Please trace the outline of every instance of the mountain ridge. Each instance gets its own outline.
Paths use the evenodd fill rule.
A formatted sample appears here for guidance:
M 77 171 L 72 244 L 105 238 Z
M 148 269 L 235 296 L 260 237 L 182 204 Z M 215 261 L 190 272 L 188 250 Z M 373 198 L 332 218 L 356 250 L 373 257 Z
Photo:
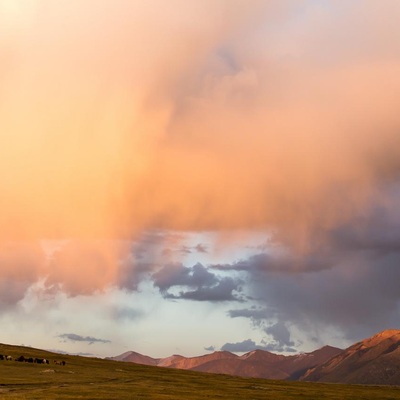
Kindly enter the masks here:
M 174 355 L 164 358 L 154 358 L 132 351 L 125 352 L 118 356 L 108 358 L 116 361 L 131 362 L 139 364 L 171 368 L 232 375 L 246 377 L 253 377 L 275 379 L 290 379 L 293 374 L 299 374 L 317 365 L 317 363 L 325 361 L 343 350 L 330 346 L 326 346 L 309 353 L 302 353 L 295 355 L 286 356 L 259 349 L 248 352 L 240 356 L 227 351 L 216 351 L 212 353 L 193 357 L 186 357 L 179 355 Z
M 181 355 L 174 355 L 164 358 L 154 358 L 131 351 L 109 359 L 154 366 L 248 377 L 285 380 L 293 380 L 338 383 L 381 384 L 400 385 L 400 330 L 388 329 L 357 342 L 345 349 L 341 349 L 327 345 L 311 352 L 292 355 L 282 355 L 259 349 L 240 355 L 225 351 L 216 351 L 212 353 L 193 357 L 185 357 Z

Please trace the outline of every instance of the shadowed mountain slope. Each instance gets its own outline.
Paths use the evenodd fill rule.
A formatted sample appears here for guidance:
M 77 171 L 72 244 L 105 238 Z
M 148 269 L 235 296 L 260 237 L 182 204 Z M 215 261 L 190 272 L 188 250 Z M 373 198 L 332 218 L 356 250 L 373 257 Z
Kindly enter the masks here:
M 400 330 L 386 330 L 351 346 L 329 360 L 316 367 L 308 370 L 299 380 L 321 382 L 347 383 L 368 384 L 381 384 L 400 385 Z

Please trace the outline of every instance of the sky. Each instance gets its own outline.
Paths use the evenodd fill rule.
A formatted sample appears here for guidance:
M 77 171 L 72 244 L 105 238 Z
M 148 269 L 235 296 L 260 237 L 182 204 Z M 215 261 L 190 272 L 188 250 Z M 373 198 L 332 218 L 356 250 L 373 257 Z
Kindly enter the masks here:
M 195 356 L 220 349 L 243 353 L 257 348 L 285 354 L 310 351 L 327 344 L 344 347 L 384 329 L 400 327 L 400 139 L 400 3 L 396 0 L 174 0 L 166 1 L 98 0 L 0 0 L 0 306 L 1 342 L 101 357 L 114 356 L 130 350 L 158 358 L 176 354 Z

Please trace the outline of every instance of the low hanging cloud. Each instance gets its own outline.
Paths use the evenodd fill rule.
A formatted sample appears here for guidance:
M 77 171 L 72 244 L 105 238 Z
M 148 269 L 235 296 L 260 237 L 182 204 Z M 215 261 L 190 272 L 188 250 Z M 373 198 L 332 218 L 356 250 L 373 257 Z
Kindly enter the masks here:
M 264 329 L 265 333 L 272 336 L 274 342 L 268 345 L 271 349 L 273 348 L 279 351 L 295 351 L 294 346 L 295 346 L 295 342 L 291 340 L 291 335 L 289 330 L 283 321 L 278 322 L 269 326 Z
M 259 329 L 264 333 L 264 337 L 262 340 L 262 346 L 254 347 L 260 349 L 274 352 L 293 352 L 297 351 L 295 342 L 291 338 L 291 334 L 284 321 L 280 321 L 273 323 L 269 322 L 277 316 L 265 309 L 257 309 L 253 307 L 252 309 L 245 309 L 229 310 L 228 315 L 232 318 L 236 318 L 241 317 L 250 319 L 254 327 Z M 241 343 L 231 344 L 226 344 L 225 346 L 233 346 L 232 349 L 236 345 L 243 345 L 243 348 L 249 348 L 256 345 L 250 339 Z
M 221 351 L 238 352 L 247 352 L 252 351 L 257 349 L 261 349 L 264 350 L 263 346 L 258 346 L 253 340 L 249 339 L 248 339 L 241 342 L 232 343 L 228 343 L 224 344 L 221 348 Z
M 111 340 L 101 339 L 89 336 L 82 336 L 77 334 L 71 333 L 65 333 L 57 336 L 59 338 L 63 340 L 63 341 L 80 342 L 87 342 L 88 344 L 99 343 L 111 343 Z
M 221 351 L 226 351 L 233 352 L 244 353 L 256 350 L 273 351 L 283 352 L 282 351 L 288 352 L 292 352 L 297 351 L 291 347 L 281 346 L 274 343 L 270 344 L 265 344 L 257 345 L 252 339 L 248 339 L 241 342 L 231 343 L 226 343 L 221 347 Z

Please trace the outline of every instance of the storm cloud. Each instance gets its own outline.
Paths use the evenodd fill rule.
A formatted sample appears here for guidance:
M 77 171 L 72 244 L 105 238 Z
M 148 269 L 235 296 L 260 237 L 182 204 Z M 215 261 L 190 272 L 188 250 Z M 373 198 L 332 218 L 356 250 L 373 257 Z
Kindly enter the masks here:
M 160 291 L 165 298 L 174 299 L 184 299 L 188 300 L 217 302 L 224 301 L 243 301 L 241 294 L 243 281 L 237 278 L 227 277 L 222 277 L 208 271 L 208 269 L 201 264 L 197 264 L 192 267 L 186 267 L 180 263 L 173 265 L 167 265 L 152 275 L 152 279 L 155 285 Z M 185 287 L 187 290 L 178 290 L 179 293 L 171 292 L 171 289 Z
M 228 314 L 233 318 L 243 317 L 250 320 L 253 324 L 279 340 L 288 343 L 287 328 L 281 330 L 284 322 L 295 325 L 306 332 L 330 327 L 339 330 L 350 340 L 371 334 L 383 327 L 397 326 L 397 319 L 400 302 L 399 280 L 400 276 L 399 264 L 400 260 L 400 220 L 397 204 L 399 191 L 391 188 L 385 206 L 377 202 L 364 217 L 360 217 L 325 234 L 323 247 L 314 246 L 311 251 L 300 254 L 287 248 L 267 254 L 260 254 L 232 264 L 214 266 L 218 269 L 247 271 L 249 293 L 259 307 L 231 310 Z M 267 328 L 267 322 L 277 318 L 278 324 Z

